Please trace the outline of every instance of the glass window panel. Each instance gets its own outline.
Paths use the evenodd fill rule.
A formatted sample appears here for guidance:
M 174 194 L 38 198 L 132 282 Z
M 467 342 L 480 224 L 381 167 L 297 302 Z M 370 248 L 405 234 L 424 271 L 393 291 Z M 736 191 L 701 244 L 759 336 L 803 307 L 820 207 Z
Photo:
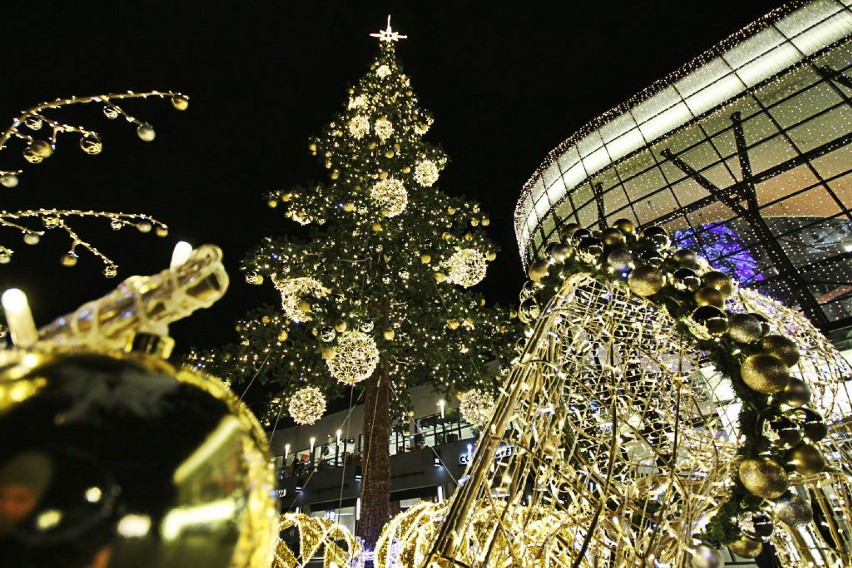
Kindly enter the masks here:
M 722 188 L 726 188 L 734 184 L 736 181 L 724 163 L 719 163 L 709 168 L 701 171 L 701 174 L 717 187 Z
M 571 197 L 574 204 L 577 208 L 580 208 L 593 200 L 593 195 L 591 187 L 588 183 L 585 183 L 578 187 L 572 192 Z
M 591 227 L 597 225 L 598 217 L 597 207 L 592 203 L 580 208 L 578 212 L 579 224 L 584 227 Z
M 736 154 L 736 143 L 734 133 L 732 129 L 728 129 L 716 135 L 711 139 L 712 145 L 720 156 L 726 158 Z
M 826 113 L 816 117 L 801 125 L 789 130 L 790 137 L 802 152 L 806 152 L 851 132 L 852 132 L 852 112 L 848 105 L 842 105 Z
M 557 206 L 556 212 L 557 216 L 565 222 L 576 222 L 576 219 L 574 215 L 574 211 L 569 200 L 566 199 Z
M 640 130 L 647 141 L 653 141 L 666 134 L 687 123 L 695 117 L 685 103 L 680 103 L 666 110 L 658 115 L 639 125 Z
M 655 168 L 629 180 L 624 184 L 627 194 L 631 201 L 635 202 L 643 198 L 653 192 L 667 185 L 659 170 Z
M 759 205 L 765 205 L 774 202 L 802 189 L 812 186 L 819 182 L 806 165 L 801 165 L 757 184 L 755 188 Z
M 577 147 L 581 157 L 585 157 L 599 148 L 603 145 L 601 138 L 597 131 L 593 131 L 577 142 Z
M 602 147 L 583 158 L 583 164 L 587 175 L 593 175 L 604 168 L 611 163 L 609 156 L 605 148 Z
M 847 42 L 814 59 L 816 65 L 821 66 L 826 65 L 835 70 L 842 70 L 848 68 L 852 63 L 852 42 Z
M 740 161 L 738 156 L 728 158 L 725 162 L 726 166 L 736 180 L 742 180 L 743 178 Z
M 786 161 L 798 155 L 790 143 L 780 135 L 765 141 L 754 147 L 749 150 L 749 156 L 753 174 L 757 174 Z
M 543 231 L 546 240 L 551 240 L 550 236 L 555 226 L 555 221 L 552 214 L 548 214 L 544 219 L 543 224 Z
M 747 147 L 751 147 L 763 140 L 775 135 L 780 131 L 771 118 L 764 113 L 761 113 L 743 122 L 743 132 Z
M 632 117 L 628 112 L 620 115 L 608 122 L 599 129 L 603 140 L 607 143 L 619 137 L 631 129 L 635 127 L 635 123 Z
M 692 168 L 699 171 L 718 162 L 719 157 L 710 144 L 702 144 L 679 155 L 684 162 Z
M 740 68 L 736 70 L 737 74 L 746 86 L 752 87 L 792 66 L 802 59 L 801 54 L 793 45 L 787 43 L 779 46 Z
M 776 23 L 775 26 L 787 37 L 793 37 L 803 33 L 823 21 L 829 16 L 837 12 L 840 8 L 835 2 L 824 0 L 821 0 L 802 7 L 789 14 Z
M 820 76 L 810 65 L 800 67 L 785 74 L 777 80 L 769 83 L 754 91 L 754 94 L 760 102 L 766 106 L 771 106 L 783 99 L 787 98 L 795 93 L 799 92 L 822 80 Z
M 631 113 L 636 121 L 640 126 L 644 123 L 673 106 L 677 103 L 681 101 L 681 97 L 673 87 L 669 86 L 658 92 L 650 98 L 631 109 Z
M 726 221 L 735 216 L 729 207 L 723 203 L 717 201 L 711 203 L 691 214 L 690 217 L 693 223 L 704 224 Z
M 841 177 L 833 179 L 827 182 L 830 189 L 840 202 L 846 205 L 847 211 L 852 205 L 852 174 L 848 174 Z
M 651 168 L 656 167 L 653 157 L 648 151 L 642 151 L 629 158 L 623 162 L 619 163 L 616 168 L 623 182 L 636 176 Z
M 783 42 L 785 38 L 774 28 L 768 27 L 748 38 L 735 46 L 723 54 L 723 58 L 727 61 L 732 68 L 737 69 L 760 57 L 774 48 Z
M 811 189 L 789 197 L 783 200 L 761 208 L 761 215 L 766 216 L 779 215 L 831 217 L 841 213 L 840 207 L 822 185 Z
M 564 173 L 581 160 L 577 149 L 575 146 L 571 146 L 556 159 L 559 166 L 560 171 Z
M 740 79 L 735 74 L 731 73 L 692 95 L 686 99 L 687 105 L 695 116 L 699 116 L 736 96 L 744 91 L 745 87 Z
M 811 162 L 823 179 L 832 178 L 847 171 L 852 170 L 852 146 L 847 145 L 827 154 L 814 159 Z
M 653 145 L 653 151 L 660 161 L 664 159 L 660 153 L 663 149 L 668 149 L 675 153 L 679 153 L 689 148 L 691 148 L 705 141 L 706 139 L 703 132 L 697 124 L 693 124 L 664 139 L 657 142 Z
M 663 171 L 665 178 L 669 184 L 673 184 L 688 177 L 684 172 L 669 160 L 661 161 L 660 167 Z
M 628 200 L 623 188 L 619 185 L 611 189 L 604 194 L 604 204 L 606 212 L 611 212 L 620 209 L 628 204 Z
M 700 186 L 699 184 L 690 178 L 687 178 L 673 185 L 673 191 L 682 206 L 688 205 L 709 195 L 709 191 Z
M 561 174 L 556 164 L 552 164 L 543 171 L 541 176 L 543 180 L 544 186 L 549 188 L 551 186 L 558 180 Z
M 826 84 L 822 83 L 807 90 L 770 108 L 769 111 L 773 118 L 784 128 L 789 128 L 841 102 L 840 97 Z
M 620 159 L 644 145 L 644 138 L 638 128 L 634 128 L 623 135 L 607 143 L 607 150 L 612 160 L 615 161 Z
M 730 72 L 728 65 L 719 56 L 703 65 L 683 78 L 677 81 L 674 85 L 681 95 L 685 98 L 691 95 L 717 80 Z
M 588 176 L 582 162 L 578 162 L 568 169 L 564 174 L 560 185 L 562 189 L 557 193 L 558 197 L 552 198 L 555 202 L 567 188 L 568 192 L 582 183 Z
M 541 220 L 550 208 L 550 204 L 547 197 L 542 197 L 535 205 L 535 215 L 538 220 Z
M 799 35 L 791 39 L 792 43 L 807 56 L 817 52 L 825 46 L 844 38 L 852 33 L 852 15 L 845 10 L 834 15 L 815 26 L 803 32 Z M 807 5 L 803 8 L 807 9 L 811 7 Z M 819 5 L 824 2 L 818 2 Z
M 837 217 L 836 218 L 824 219 L 802 218 L 803 222 L 812 221 L 802 228 L 792 231 L 788 231 L 778 237 L 778 241 L 787 253 L 795 267 L 799 267 L 810 264 L 822 259 L 843 255 L 846 251 L 846 247 L 852 244 L 852 229 L 848 220 Z M 778 229 L 786 229 L 782 224 L 769 223 L 774 232 Z

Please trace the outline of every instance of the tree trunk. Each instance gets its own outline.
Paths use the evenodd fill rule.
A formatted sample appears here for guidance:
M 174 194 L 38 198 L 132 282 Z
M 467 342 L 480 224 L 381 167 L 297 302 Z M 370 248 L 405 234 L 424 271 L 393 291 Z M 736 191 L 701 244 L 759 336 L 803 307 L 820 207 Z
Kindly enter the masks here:
M 362 461 L 361 502 L 360 521 L 358 527 L 358 536 L 362 537 L 365 550 L 373 551 L 382 529 L 390 517 L 390 502 L 391 480 L 389 448 L 390 436 L 390 419 L 388 375 L 386 362 L 382 360 L 371 377 L 365 381 L 365 406 L 363 431 L 364 437 L 364 457 Z

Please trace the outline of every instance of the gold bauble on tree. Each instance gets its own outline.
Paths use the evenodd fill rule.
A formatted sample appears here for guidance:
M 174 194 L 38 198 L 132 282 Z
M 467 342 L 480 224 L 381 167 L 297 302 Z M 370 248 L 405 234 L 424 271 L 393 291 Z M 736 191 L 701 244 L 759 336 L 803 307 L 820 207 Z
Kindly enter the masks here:
M 788 478 L 785 469 L 772 459 L 765 457 L 743 459 L 739 467 L 739 478 L 745 488 L 754 495 L 767 499 L 775 499 L 784 494 L 788 488 Z
M 724 295 L 718 290 L 714 288 L 705 286 L 694 292 L 694 301 L 700 306 L 714 306 L 718 308 L 724 308 L 725 302 Z
M 749 388 L 764 394 L 772 394 L 782 391 L 791 382 L 788 368 L 778 357 L 765 353 L 759 353 L 746 358 L 740 369 L 741 378 Z
M 609 228 L 602 231 L 600 239 L 605 246 L 610 247 L 617 247 L 626 243 L 626 239 L 623 232 L 616 228 Z
M 569 242 L 573 237 L 574 233 L 581 228 L 579 224 L 575 223 L 568 223 L 561 226 L 559 230 L 559 237 L 562 242 L 565 243 Z
M 786 457 L 786 461 L 789 466 L 795 468 L 796 472 L 802 475 L 814 475 L 823 471 L 826 466 L 826 461 L 819 449 L 810 444 L 802 443 L 787 452 Z
M 810 523 L 813 519 L 813 512 L 809 504 L 791 489 L 776 500 L 772 511 L 775 518 L 791 526 L 801 526 Z
M 666 281 L 666 277 L 661 269 L 648 265 L 644 265 L 633 269 L 628 277 L 628 285 L 633 293 L 643 297 L 647 297 L 655 294 L 662 289 Z
M 622 218 L 614 221 L 612 226 L 617 229 L 627 234 L 633 234 L 635 231 L 635 225 L 632 220 Z
M 741 538 L 727 544 L 730 551 L 739 556 L 745 558 L 756 558 L 762 550 L 762 543 L 746 538 Z
M 539 282 L 548 275 L 548 264 L 546 260 L 537 260 L 531 264 L 528 270 L 528 274 L 530 278 L 533 282 Z

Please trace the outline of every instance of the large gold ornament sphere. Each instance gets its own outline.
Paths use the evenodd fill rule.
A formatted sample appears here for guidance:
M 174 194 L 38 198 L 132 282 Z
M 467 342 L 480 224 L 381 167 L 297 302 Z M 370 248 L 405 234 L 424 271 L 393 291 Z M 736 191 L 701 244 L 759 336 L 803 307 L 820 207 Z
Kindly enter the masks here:
M 790 490 L 776 500 L 772 511 L 775 518 L 791 526 L 799 526 L 809 524 L 813 519 L 813 512 L 809 504 L 796 493 Z
M 760 349 L 765 352 L 771 354 L 780 359 L 790 368 L 797 363 L 800 357 L 800 352 L 795 342 L 788 338 L 780 335 L 767 335 L 760 340 L 759 345 Z
M 735 554 L 744 558 L 754 558 L 758 556 L 762 549 L 762 543 L 745 538 L 742 538 L 727 544 L 729 550 Z
M 531 280 L 535 282 L 539 282 L 548 275 L 548 264 L 546 260 L 537 260 L 531 264 L 528 270 L 528 274 Z
M 813 475 L 822 472 L 826 466 L 826 461 L 821 451 L 812 445 L 804 443 L 801 443 L 796 447 L 788 451 L 786 456 L 787 464 L 795 469 L 797 473 L 804 475 Z
M 690 318 L 694 325 L 690 326 L 691 330 L 698 336 L 705 339 L 722 336 L 729 330 L 729 320 L 726 312 L 718 307 L 710 305 L 705 305 L 698 308 L 691 313 Z
M 740 480 L 748 491 L 757 496 L 766 499 L 775 499 L 784 494 L 788 487 L 788 481 L 787 474 L 784 468 L 772 459 L 764 457 L 743 459 L 739 467 L 739 476 Z
M 559 236 L 560 240 L 564 243 L 569 242 L 572 238 L 575 232 L 581 228 L 579 224 L 575 223 L 569 223 L 560 227 L 559 232 Z
M 628 279 L 628 285 L 633 293 L 643 297 L 647 297 L 655 294 L 662 289 L 666 281 L 666 277 L 661 269 L 648 265 L 644 265 L 636 268 L 631 271 Z
M 702 282 L 704 286 L 717 289 L 726 297 L 730 296 L 733 292 L 734 286 L 732 279 L 725 274 L 719 271 L 709 271 L 702 276 Z
M 632 220 L 622 218 L 614 221 L 612 226 L 617 229 L 627 234 L 633 234 L 635 231 L 635 225 Z
M 733 340 L 739 343 L 748 344 L 752 343 L 761 337 L 763 329 L 761 322 L 751 314 L 741 313 L 731 315 L 729 319 L 730 325 L 728 336 Z
M 787 366 L 776 356 L 764 353 L 748 356 L 742 364 L 740 370 L 741 379 L 752 389 L 763 394 L 773 394 L 783 390 L 790 382 L 790 377 Z
M 714 548 L 705 544 L 701 544 L 696 546 L 691 563 L 692 568 L 722 568 L 724 565 L 724 561 L 720 552 Z
M 725 302 L 724 295 L 717 289 L 705 286 L 694 292 L 694 301 L 700 306 L 714 306 L 718 308 L 724 308 Z
M 265 436 L 255 417 L 218 379 L 175 367 L 161 359 L 141 354 L 107 354 L 81 351 L 44 353 L 9 350 L 0 353 L 0 488 L 26 497 L 20 508 L 0 508 L 0 542 L 5 566 L 55 566 L 58 558 L 69 568 L 88 568 L 92 566 L 174 568 L 190 566 L 259 568 L 270 566 L 276 537 L 277 504 L 273 496 L 274 478 Z
M 616 228 L 609 228 L 602 231 L 600 239 L 605 246 L 610 247 L 615 247 L 626 244 L 626 238 L 623 232 Z
M 571 253 L 571 249 L 568 245 L 562 244 L 558 244 L 551 250 L 550 254 L 551 258 L 558 263 L 563 263 L 570 257 Z

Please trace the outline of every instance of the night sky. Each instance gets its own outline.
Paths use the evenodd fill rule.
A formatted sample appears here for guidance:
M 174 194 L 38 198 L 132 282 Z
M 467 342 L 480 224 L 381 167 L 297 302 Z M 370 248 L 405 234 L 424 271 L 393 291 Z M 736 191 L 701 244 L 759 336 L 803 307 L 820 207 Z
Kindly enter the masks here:
M 174 90 L 190 95 L 190 109 L 179 113 L 165 100 L 131 101 L 122 107 L 156 127 L 157 139 L 149 144 L 137 139 L 133 125 L 106 119 L 99 108 L 89 104 L 50 115 L 100 132 L 105 148 L 97 157 L 84 154 L 73 137 L 60 138 L 55 155 L 36 167 L 25 163 L 14 140 L 0 155 L 2 169 L 26 168 L 16 189 L 2 189 L 2 209 L 71 208 L 147 213 L 171 226 L 165 239 L 127 229 L 114 233 L 102 222 L 75 225 L 120 266 L 118 279 L 104 279 L 100 262 L 82 253 L 76 268 L 61 267 L 58 260 L 70 245 L 63 235 L 49 232 L 35 248 L 25 245 L 15 231 L 0 229 L 0 242 L 17 250 L 13 262 L 0 267 L 0 288 L 21 287 L 29 295 L 38 326 L 112 290 L 123 279 L 134 274 L 153 274 L 165 268 L 176 240 L 216 244 L 223 248 L 232 286 L 222 301 L 171 327 L 180 352 L 191 346 L 208 347 L 235 339 L 234 322 L 250 307 L 279 301 L 271 285 L 249 287 L 238 268 L 241 258 L 262 236 L 286 233 L 295 225 L 265 203 L 264 192 L 321 179 L 325 172 L 307 150 L 307 137 L 318 133 L 346 101 L 346 88 L 365 72 L 379 48 L 369 34 L 385 27 L 388 13 L 395 29 L 408 36 L 396 49 L 421 103 L 437 119 L 426 139 L 444 147 L 452 161 L 437 184 L 441 190 L 480 201 L 491 217 L 490 235 L 503 249 L 478 289 L 502 305 L 514 303 L 524 278 L 511 220 L 520 190 L 551 149 L 589 121 L 669 73 L 781 3 L 755 0 L 596 2 L 487 2 L 476 0 L 409 0 L 402 2 L 368 2 L 360 0 L 286 0 L 274 2 L 3 2 L 0 11 L 3 73 L 0 94 L 0 119 L 7 125 L 24 108 L 59 97 L 129 91 Z

